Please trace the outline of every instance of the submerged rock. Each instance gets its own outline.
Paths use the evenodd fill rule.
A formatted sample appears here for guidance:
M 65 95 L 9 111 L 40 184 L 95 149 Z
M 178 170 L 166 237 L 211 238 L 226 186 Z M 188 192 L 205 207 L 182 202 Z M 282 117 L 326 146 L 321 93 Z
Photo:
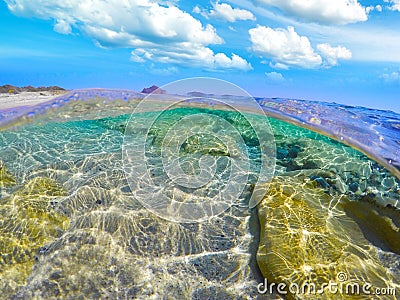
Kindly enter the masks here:
M 373 161 L 369 159 L 355 149 L 346 146 L 321 135 L 277 120 L 271 120 L 271 124 L 276 138 L 277 146 L 277 161 L 276 175 L 286 175 L 295 171 L 311 174 L 315 182 L 326 190 L 327 193 L 334 195 L 345 194 L 353 199 L 360 200 L 370 194 L 376 194 L 374 202 L 384 207 L 389 204 L 400 209 L 399 183 L 393 175 Z M 331 174 L 328 176 L 321 176 L 317 174 L 323 170 Z M 289 149 L 297 155 L 291 155 L 283 149 Z
M 180 150 L 185 153 L 202 154 L 206 154 L 216 156 L 229 156 L 230 154 L 228 148 L 219 140 L 215 138 L 203 135 L 196 135 L 188 138 L 183 144 Z
M 353 203 L 344 197 L 333 197 L 326 194 L 322 188 L 316 187 L 308 180 L 303 180 L 301 176 L 281 176 L 274 179 L 265 197 L 258 207 L 258 213 L 261 226 L 260 243 L 257 255 L 257 260 L 262 273 L 269 281 L 277 284 L 284 283 L 288 287 L 294 283 L 301 289 L 304 285 L 310 293 L 300 293 L 296 295 L 287 290 L 289 299 L 315 299 L 317 293 L 325 288 L 322 299 L 336 299 L 356 296 L 341 292 L 337 294 L 330 294 L 326 287 L 330 282 L 356 284 L 361 287 L 365 283 L 370 283 L 377 287 L 398 287 L 398 283 L 392 282 L 393 274 L 383 266 L 378 257 L 378 250 L 363 233 L 359 225 L 367 223 L 367 219 L 371 217 L 369 213 L 357 212 L 364 207 Z M 397 226 L 390 229 L 388 217 L 377 214 L 374 217 L 374 224 L 380 223 L 379 229 L 374 230 L 374 234 L 379 235 L 389 251 L 398 251 L 398 242 L 388 242 L 392 238 L 399 240 Z M 315 287 L 314 294 L 310 286 Z M 356 214 L 356 222 L 352 217 Z M 394 299 L 392 295 L 386 299 Z M 382 229 L 386 233 L 379 233 Z M 343 275 L 347 278 L 338 278 Z
M 4 296 L 9 295 L 25 284 L 34 263 L 39 250 L 60 235 L 68 227 L 68 218 L 55 212 L 52 208 L 52 202 L 62 196 L 66 195 L 66 191 L 61 188 L 57 183 L 48 178 L 35 178 L 17 190 L 0 204 L 0 275 L 1 279 L 0 284 L 0 288 Z
M 311 176 L 310 179 L 316 182 L 318 186 L 319 186 L 325 189 L 328 189 L 330 186 L 327 182 L 323 177 L 319 177 L 314 175 L 315 176 Z
M 392 252 L 400 255 L 400 211 L 389 206 L 385 208 L 381 208 L 368 202 L 352 201 L 346 201 L 341 203 L 343 208 L 347 215 L 353 219 L 359 226 L 365 238 L 369 240 L 371 243 L 385 251 Z
M 353 182 L 349 184 L 349 187 L 350 191 L 354 192 L 358 192 L 357 191 L 359 187 L 358 183 L 354 182 Z
M 8 187 L 16 184 L 17 182 L 15 178 L 7 168 L 1 160 L 0 163 L 0 188 L 3 187 Z

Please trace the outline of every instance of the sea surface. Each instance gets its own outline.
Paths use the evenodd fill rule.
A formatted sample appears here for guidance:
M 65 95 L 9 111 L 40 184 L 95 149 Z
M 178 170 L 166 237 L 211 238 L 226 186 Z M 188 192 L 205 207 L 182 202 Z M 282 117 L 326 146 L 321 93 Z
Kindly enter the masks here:
M 146 96 L 131 91 L 94 89 L 73 91 L 44 104 L 0 111 L 0 298 L 7 299 L 80 299 L 285 299 L 376 299 L 378 292 L 382 299 L 395 299 L 400 291 L 400 115 L 393 112 L 304 100 L 255 98 L 264 114 L 247 105 L 245 97 L 208 95 L 198 93 L 187 95 L 153 95 L 145 111 L 136 109 Z M 165 164 L 180 165 L 181 182 L 193 184 L 189 188 L 175 184 Z M 264 191 L 262 198 L 252 206 L 251 194 L 258 189 Z M 137 146 L 143 140 L 143 150 L 129 153 L 123 149 Z M 146 168 L 146 177 L 134 168 L 137 161 Z M 173 209 L 164 202 L 163 198 L 175 200 Z M 232 141 L 233 130 L 240 140 L 240 145 Z M 276 285 L 262 291 L 267 282 Z M 185 127 L 176 125 L 186 120 Z M 164 103 L 172 103 L 166 111 Z M 282 283 L 283 291 L 275 288 Z

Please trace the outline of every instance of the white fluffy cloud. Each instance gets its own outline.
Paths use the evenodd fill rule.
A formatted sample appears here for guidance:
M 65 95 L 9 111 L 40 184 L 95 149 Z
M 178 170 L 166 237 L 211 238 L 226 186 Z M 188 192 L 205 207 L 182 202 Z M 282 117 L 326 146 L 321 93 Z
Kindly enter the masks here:
M 277 7 L 287 13 L 307 21 L 334 24 L 344 24 L 353 23 L 361 21 L 366 21 L 368 17 L 367 16 L 366 8 L 361 5 L 357 0 L 252 0 L 258 4 L 263 4 Z
M 400 73 L 398 71 L 394 71 L 390 73 L 385 73 L 380 76 L 385 82 L 390 83 L 400 83 Z
M 396 11 L 400 11 L 400 0 L 384 0 L 384 2 L 389 3 L 392 5 L 388 7 L 391 8 L 389 9 Z
M 271 68 L 283 70 L 289 70 L 289 66 L 286 65 L 281 63 L 274 62 L 270 62 L 269 65 Z
M 156 75 L 164 76 L 168 76 L 179 73 L 177 68 L 173 66 L 173 67 L 162 68 L 158 68 L 153 64 L 152 64 L 150 69 L 149 70 L 150 73 Z
M 381 5 L 374 5 L 376 6 L 371 5 L 371 6 L 366 7 L 366 10 L 367 14 L 368 14 L 373 11 L 382 12 L 383 9 Z
M 231 69 L 248 70 L 252 69 L 251 65 L 246 60 L 233 53 L 230 59 L 225 53 L 219 53 L 215 54 L 211 49 L 200 45 L 195 48 L 193 44 L 189 43 L 180 43 L 182 44 L 171 47 L 166 46 L 154 48 L 138 48 L 132 51 L 131 56 L 131 60 L 138 62 L 143 62 L 147 60 L 150 60 L 162 63 L 168 63 L 177 64 L 183 61 L 187 64 L 193 67 L 204 67 L 208 69 Z M 180 50 L 178 53 L 176 50 L 177 46 Z
M 69 23 L 64 20 L 57 20 L 54 26 L 54 30 L 59 33 L 64 34 L 70 34 L 72 31 L 72 29 Z
M 277 84 L 282 83 L 286 81 L 282 74 L 277 72 L 268 72 L 270 73 L 265 73 L 265 74 L 267 78 L 267 82 L 274 84 Z
M 325 66 L 329 67 L 338 65 L 338 60 L 340 59 L 344 59 L 346 60 L 351 59 L 352 55 L 351 51 L 346 48 L 342 46 L 333 47 L 330 45 L 326 43 L 322 44 L 317 45 L 317 48 L 325 60 Z
M 250 11 L 242 9 L 237 8 L 233 8 L 228 4 L 215 2 L 217 3 L 213 4 L 213 9 L 207 14 L 211 17 L 214 17 L 221 18 L 225 20 L 230 22 L 234 22 L 240 20 L 255 20 L 255 17 Z
M 342 46 L 333 47 L 326 43 L 317 45 L 318 53 L 314 50 L 309 40 L 306 36 L 301 36 L 290 26 L 286 29 L 281 28 L 273 29 L 272 28 L 258 25 L 257 27 L 249 30 L 250 37 L 253 51 L 257 53 L 262 57 L 271 59 L 270 66 L 277 69 L 288 69 L 289 66 L 295 66 L 308 69 L 324 67 L 330 67 L 338 65 L 338 59 L 350 59 L 352 55 L 351 51 Z
M 229 58 L 224 53 L 215 53 L 207 46 L 213 44 L 220 44 L 224 41 L 218 36 L 214 27 L 210 25 L 203 26 L 200 21 L 172 4 L 165 4 L 161 5 L 152 0 L 111 0 L 107 1 L 97 0 L 55 0 L 51 1 L 31 0 L 5 0 L 10 10 L 17 15 L 47 19 L 55 19 L 55 31 L 66 34 L 71 33 L 72 28 L 76 28 L 94 39 L 99 45 L 107 47 L 131 47 L 135 49 L 131 57 L 132 61 L 141 62 L 152 60 L 161 62 L 168 61 L 183 64 L 194 63 L 201 67 L 249 70 L 252 66 L 236 54 Z
M 250 38 L 252 45 L 252 50 L 264 57 L 271 58 L 274 62 L 284 66 L 290 65 L 305 68 L 316 68 L 320 66 L 322 62 L 322 58 L 313 49 L 308 38 L 304 36 L 300 36 L 295 32 L 294 28 L 290 26 L 286 29 L 279 28 L 274 30 L 273 28 L 258 25 L 257 27 L 249 30 Z

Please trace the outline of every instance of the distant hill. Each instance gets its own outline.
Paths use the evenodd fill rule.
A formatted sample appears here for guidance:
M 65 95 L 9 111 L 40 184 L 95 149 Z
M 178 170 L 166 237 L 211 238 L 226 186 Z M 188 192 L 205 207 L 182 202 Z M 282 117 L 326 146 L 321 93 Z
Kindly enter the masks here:
M 166 94 L 166 90 L 160 89 L 158 86 L 154 85 L 148 88 L 144 88 L 141 92 L 141 93 L 150 94 L 152 93 L 157 94 Z
M 37 87 L 29 86 L 19 87 L 7 84 L 6 85 L 0 86 L 0 93 L 10 93 L 17 94 L 23 92 L 34 92 L 53 91 L 65 91 L 65 89 L 61 87 L 57 86 L 43 86 Z
M 193 92 L 188 92 L 187 95 L 193 97 L 206 97 L 213 96 L 213 94 L 208 94 L 201 92 L 195 91 L 191 91 Z

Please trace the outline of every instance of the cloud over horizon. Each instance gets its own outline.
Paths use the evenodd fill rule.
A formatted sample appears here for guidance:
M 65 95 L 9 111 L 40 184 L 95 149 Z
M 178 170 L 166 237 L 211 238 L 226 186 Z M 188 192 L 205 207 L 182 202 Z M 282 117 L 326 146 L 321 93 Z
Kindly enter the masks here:
M 55 19 L 54 31 L 64 34 L 71 34 L 72 28 L 76 28 L 95 40 L 99 46 L 112 47 L 133 48 L 132 60 L 136 62 L 143 62 L 147 60 L 159 62 L 173 63 L 185 65 L 190 64 L 209 69 L 228 69 L 251 70 L 251 65 L 244 58 L 232 53 L 230 57 L 223 53 L 216 53 L 208 46 L 224 43 L 223 39 L 218 35 L 215 28 L 209 24 L 203 26 L 201 22 L 188 13 L 171 4 L 163 5 L 151 0 L 138 0 L 122 1 L 112 0 L 107 2 L 99 0 L 58 0 L 50 2 L 45 2 L 38 0 L 5 0 L 9 8 L 14 14 L 27 17 L 35 17 L 45 19 Z
M 287 69 L 292 66 L 308 69 L 314 69 L 322 67 L 330 67 L 338 65 L 338 59 L 350 59 L 352 56 L 351 51 L 342 46 L 333 47 L 326 43 L 316 45 L 320 54 L 315 51 L 307 37 L 299 35 L 292 26 L 288 26 L 287 29 L 281 28 L 274 29 L 266 26 L 257 25 L 257 27 L 249 30 L 250 40 L 252 44 L 252 50 L 264 58 L 268 58 L 272 60 L 269 66 L 279 69 Z
M 257 25 L 257 27 L 249 30 L 250 40 L 252 43 L 252 50 L 257 53 L 262 57 L 270 58 L 275 62 L 283 66 L 297 66 L 303 68 L 310 69 L 319 67 L 322 62 L 322 58 L 316 53 L 314 51 L 308 38 L 297 34 L 292 26 L 290 26 L 286 29 L 280 28 L 274 29 L 265 26 Z
M 217 18 L 230 22 L 250 20 L 256 20 L 256 19 L 253 13 L 247 10 L 238 8 L 233 8 L 230 4 L 224 3 L 220 3 L 217 1 L 216 3 L 212 3 L 213 9 L 208 11 L 201 9 L 197 4 L 193 10 L 193 12 L 202 14 L 205 17 Z
M 352 58 L 352 54 L 351 51 L 346 48 L 342 46 L 333 47 L 326 43 L 322 43 L 324 44 L 319 44 L 318 43 L 317 48 L 325 60 L 325 65 L 326 67 L 337 66 L 338 64 L 338 60 L 340 59 L 347 60 Z
M 265 73 L 267 80 L 268 83 L 275 84 L 280 84 L 285 82 L 286 80 L 282 74 L 274 71 L 273 72 Z
M 393 10 L 394 11 L 399 11 L 400 13 L 400 0 L 384 0 L 384 2 L 389 3 L 390 3 L 389 9 Z
M 387 83 L 391 83 L 400 84 L 400 72 L 398 71 L 393 71 L 388 73 L 384 73 L 379 77 L 382 79 Z
M 257 5 L 274 6 L 291 15 L 306 21 L 312 22 L 332 24 L 337 24 L 341 25 L 363 21 L 368 19 L 366 8 L 361 5 L 357 0 L 310 0 L 306 1 L 292 0 L 252 0 Z

